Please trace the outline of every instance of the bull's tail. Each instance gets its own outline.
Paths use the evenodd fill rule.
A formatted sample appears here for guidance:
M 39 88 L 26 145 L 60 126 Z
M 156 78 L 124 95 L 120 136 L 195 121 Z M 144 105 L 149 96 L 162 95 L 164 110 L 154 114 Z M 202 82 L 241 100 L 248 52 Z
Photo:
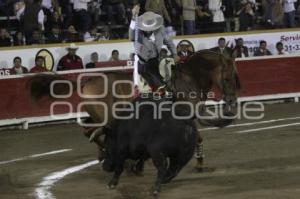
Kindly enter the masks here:
M 27 84 L 27 88 L 30 92 L 30 96 L 33 102 L 37 102 L 39 100 L 43 97 L 47 97 L 54 100 L 54 96 L 51 95 L 51 84 L 52 84 L 57 80 L 65 80 L 65 79 L 55 74 L 38 74 L 33 76 L 28 80 Z M 53 93 L 56 95 L 64 95 L 69 93 L 69 85 L 64 83 L 58 83 L 53 85 Z M 70 81 L 73 86 L 73 90 L 77 89 L 77 84 L 74 82 Z

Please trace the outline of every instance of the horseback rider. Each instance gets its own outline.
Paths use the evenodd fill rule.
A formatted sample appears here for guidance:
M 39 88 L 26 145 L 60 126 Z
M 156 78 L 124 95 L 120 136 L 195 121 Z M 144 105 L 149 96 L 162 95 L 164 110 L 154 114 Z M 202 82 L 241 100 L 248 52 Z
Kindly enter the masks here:
M 159 72 L 158 65 L 159 67 L 159 54 L 164 44 L 167 46 L 176 62 L 179 61 L 174 43 L 165 33 L 164 22 L 163 17 L 159 15 L 152 12 L 147 12 L 142 15 L 138 17 L 140 6 L 136 5 L 132 10 L 132 19 L 129 30 L 129 40 L 134 41 L 134 45 L 138 59 L 138 72 L 147 82 L 153 91 L 163 93 L 168 90 L 166 84 L 163 79 Z

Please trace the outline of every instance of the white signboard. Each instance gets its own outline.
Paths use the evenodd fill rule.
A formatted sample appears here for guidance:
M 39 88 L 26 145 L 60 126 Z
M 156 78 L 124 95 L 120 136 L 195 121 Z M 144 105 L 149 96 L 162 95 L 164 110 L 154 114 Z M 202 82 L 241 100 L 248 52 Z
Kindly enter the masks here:
M 300 53 L 300 31 L 283 32 L 246 34 L 244 35 L 237 35 L 223 36 L 229 42 L 229 46 L 235 46 L 235 39 L 242 38 L 244 39 L 246 45 L 249 49 L 251 55 L 253 55 L 254 50 L 259 46 L 259 42 L 263 40 L 267 41 L 268 47 L 269 50 L 274 53 L 276 43 L 280 41 L 283 42 L 286 51 L 290 53 Z M 45 48 L 49 50 L 53 54 L 55 62 L 54 71 L 60 58 L 66 54 L 65 46 L 62 46 L 62 44 L 58 44 L 57 47 L 48 47 L 44 46 L 39 48 L 33 48 L 5 50 L 0 50 L 0 68 L 11 68 L 13 64 L 13 58 L 17 56 L 21 57 L 23 61 L 23 65 L 29 69 L 34 66 L 34 61 L 36 54 L 40 49 Z M 133 46 L 132 42 L 122 42 L 118 43 L 110 43 L 86 44 L 80 45 L 77 53 L 83 60 L 86 65 L 90 60 L 90 54 L 94 52 L 98 52 L 100 56 L 100 61 L 107 61 L 111 55 L 112 50 L 116 49 L 119 50 L 121 59 L 129 59 L 129 55 L 134 52 Z M 190 37 L 183 38 L 191 41 L 194 45 L 196 50 L 205 49 L 215 47 L 220 36 L 211 36 L 205 37 L 201 36 L 188 38 Z M 175 44 L 178 44 L 181 39 L 174 39 Z

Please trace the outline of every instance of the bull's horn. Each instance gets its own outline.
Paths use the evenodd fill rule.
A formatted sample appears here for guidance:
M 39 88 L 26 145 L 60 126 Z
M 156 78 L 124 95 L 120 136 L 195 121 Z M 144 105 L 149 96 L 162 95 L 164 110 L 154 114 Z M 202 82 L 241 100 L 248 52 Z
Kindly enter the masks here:
M 99 127 L 101 128 L 98 128 L 92 132 L 92 133 L 89 138 L 89 141 L 92 142 L 96 142 L 100 136 L 104 134 L 103 127 Z

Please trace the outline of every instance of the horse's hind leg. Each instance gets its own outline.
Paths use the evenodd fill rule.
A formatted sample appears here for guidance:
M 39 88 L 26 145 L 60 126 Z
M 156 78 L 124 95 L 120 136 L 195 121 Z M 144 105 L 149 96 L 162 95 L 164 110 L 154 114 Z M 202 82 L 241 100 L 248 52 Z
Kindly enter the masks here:
M 203 172 L 204 168 L 204 159 L 203 144 L 203 140 L 201 136 L 199 136 L 197 140 L 195 154 L 196 162 L 195 171 L 198 172 Z

